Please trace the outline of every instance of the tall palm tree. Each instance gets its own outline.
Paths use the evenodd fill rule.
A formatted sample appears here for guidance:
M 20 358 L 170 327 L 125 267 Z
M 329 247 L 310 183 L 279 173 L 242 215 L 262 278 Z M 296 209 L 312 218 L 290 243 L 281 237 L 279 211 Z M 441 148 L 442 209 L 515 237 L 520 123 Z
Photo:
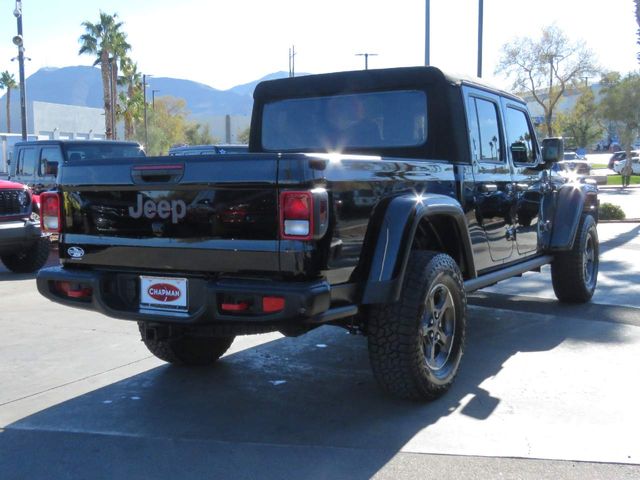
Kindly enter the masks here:
M 130 47 L 126 42 L 126 35 L 120 30 L 123 24 L 117 21 L 117 14 L 110 15 L 100 11 L 100 17 L 99 22 L 94 24 L 85 20 L 82 24 L 86 32 L 78 38 L 81 45 L 78 55 L 91 54 L 97 56 L 94 65 L 100 65 L 102 79 L 105 116 L 105 134 L 107 139 L 114 139 L 114 133 L 112 128 L 114 111 L 113 106 L 113 101 L 115 97 L 115 90 L 111 88 L 112 72 L 110 68 L 111 58 L 117 59 L 124 49 L 125 53 Z
M 0 89 L 7 88 L 6 99 L 6 113 L 7 129 L 7 133 L 11 133 L 10 109 L 10 105 L 11 89 L 14 89 L 18 87 L 18 84 L 15 79 L 14 75 L 9 73 L 8 71 L 3 71 L 5 72 L 0 73 Z
M 118 97 L 117 93 L 118 77 L 118 63 L 120 63 L 120 68 L 124 64 L 130 61 L 127 54 L 131 47 L 126 40 L 126 34 L 120 31 L 116 31 L 113 36 L 112 49 L 112 54 L 110 59 L 111 73 L 111 96 L 113 104 L 114 114 L 112 118 L 113 124 L 113 138 L 117 139 L 116 119 L 118 107 L 117 103 Z
M 127 57 L 121 59 L 120 66 L 122 74 L 118 81 L 119 85 L 126 87 L 126 92 L 121 92 L 119 97 L 121 105 L 122 116 L 124 120 L 125 138 L 128 140 L 133 139 L 135 135 L 135 125 L 136 121 L 141 119 L 143 111 L 143 105 L 142 76 L 137 69 L 137 64 Z

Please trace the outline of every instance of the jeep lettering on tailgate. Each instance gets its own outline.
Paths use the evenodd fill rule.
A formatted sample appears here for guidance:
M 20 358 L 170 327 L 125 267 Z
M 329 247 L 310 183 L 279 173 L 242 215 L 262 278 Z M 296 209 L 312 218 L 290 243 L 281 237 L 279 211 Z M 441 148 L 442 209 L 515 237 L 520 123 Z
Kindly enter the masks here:
M 138 194 L 137 197 L 136 207 L 129 207 L 129 215 L 133 218 L 139 218 L 143 216 L 150 219 L 157 217 L 164 219 L 171 217 L 172 223 L 177 224 L 179 220 L 185 217 L 187 208 L 186 203 L 182 200 L 161 200 L 157 203 L 150 199 L 144 200 L 143 194 Z

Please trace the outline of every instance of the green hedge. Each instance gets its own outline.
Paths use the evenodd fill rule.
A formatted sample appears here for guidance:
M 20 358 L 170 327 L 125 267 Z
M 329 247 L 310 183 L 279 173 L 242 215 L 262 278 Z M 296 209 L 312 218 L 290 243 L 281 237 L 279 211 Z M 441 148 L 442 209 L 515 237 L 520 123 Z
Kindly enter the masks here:
M 609 203 L 602 203 L 599 208 L 599 218 L 602 220 L 625 220 L 626 216 L 623 210 L 619 206 Z

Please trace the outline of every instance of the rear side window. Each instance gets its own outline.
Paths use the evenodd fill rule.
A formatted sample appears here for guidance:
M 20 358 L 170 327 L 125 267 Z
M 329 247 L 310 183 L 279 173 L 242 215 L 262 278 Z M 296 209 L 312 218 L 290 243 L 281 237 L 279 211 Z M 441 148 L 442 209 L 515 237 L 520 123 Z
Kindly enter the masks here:
M 427 97 L 425 91 L 400 90 L 380 92 L 344 94 L 317 97 L 286 99 L 269 103 L 264 106 L 262 122 L 262 145 L 264 149 L 274 151 L 298 151 L 302 150 L 327 151 L 346 151 L 361 148 L 397 148 L 422 146 L 427 140 Z
M 502 145 L 499 128 L 499 118 L 496 104 L 490 101 L 480 98 L 470 97 L 468 106 L 469 108 L 469 127 L 471 146 L 472 160 L 483 162 L 498 162 L 503 160 L 502 151 Z
M 513 163 L 535 163 L 537 147 L 535 143 L 535 136 L 524 111 L 507 106 L 506 113 L 506 119 L 507 141 Z
M 39 175 L 43 176 L 47 174 L 46 173 L 47 162 L 52 163 L 62 164 L 63 160 L 62 153 L 58 147 L 43 147 L 41 151 L 40 160 L 39 171 Z
M 34 148 L 27 148 L 21 149 L 19 153 L 18 162 L 16 170 L 16 175 L 34 175 L 36 167 L 37 161 L 37 150 L 34 146 Z

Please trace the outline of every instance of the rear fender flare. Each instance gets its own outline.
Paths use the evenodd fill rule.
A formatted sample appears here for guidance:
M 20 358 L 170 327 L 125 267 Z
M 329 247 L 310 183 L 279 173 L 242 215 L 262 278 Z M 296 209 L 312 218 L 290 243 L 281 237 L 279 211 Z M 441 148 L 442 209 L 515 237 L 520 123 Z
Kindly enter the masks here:
M 458 229 L 466 270 L 470 279 L 476 276 L 469 234 L 463 209 L 455 198 L 437 194 L 426 194 L 419 197 L 412 195 L 402 195 L 392 199 L 379 220 L 371 220 L 380 226 L 370 240 L 376 244 L 371 245 L 372 252 L 368 256 L 370 263 L 362 300 L 362 304 L 384 303 L 397 300 L 401 291 L 403 279 L 418 226 L 422 220 L 435 215 L 452 217 Z M 365 249 L 369 248 L 365 243 Z
M 551 237 L 549 247 L 550 251 L 564 251 L 572 248 L 574 241 L 581 219 L 583 213 L 591 213 L 597 221 L 598 217 L 597 188 L 589 184 L 564 184 L 558 189 L 555 206 L 556 205 L 553 217 Z

